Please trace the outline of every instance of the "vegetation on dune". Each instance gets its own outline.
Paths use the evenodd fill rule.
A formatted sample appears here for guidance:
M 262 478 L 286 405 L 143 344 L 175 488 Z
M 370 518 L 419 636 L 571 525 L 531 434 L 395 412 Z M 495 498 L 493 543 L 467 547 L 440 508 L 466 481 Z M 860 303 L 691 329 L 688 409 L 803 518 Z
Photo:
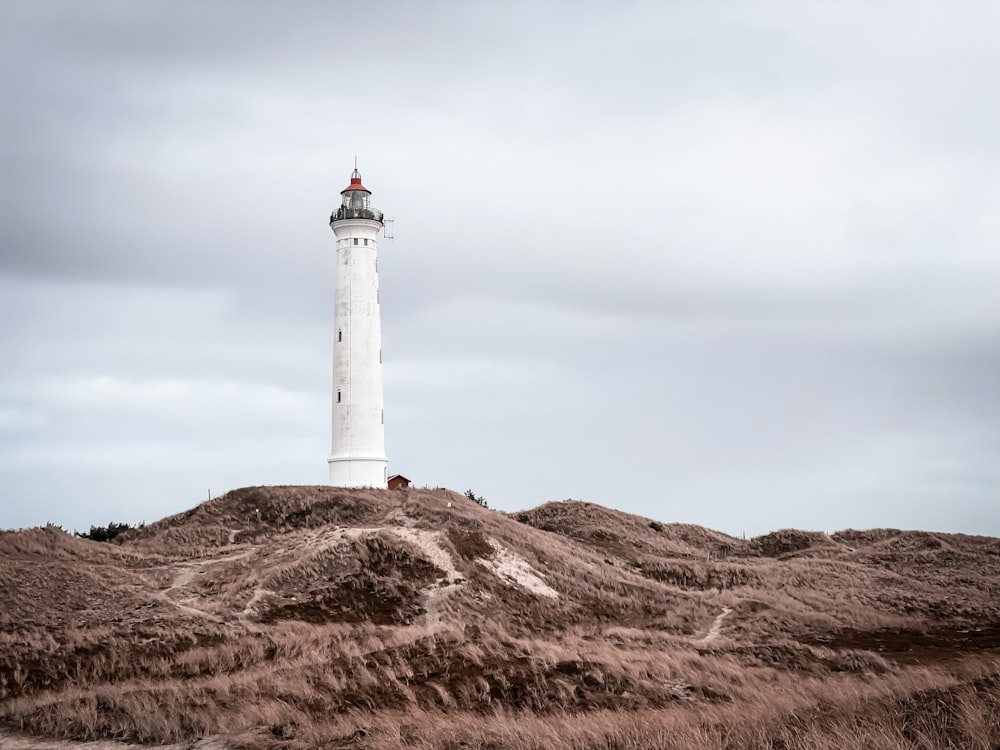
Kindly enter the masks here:
M 477 496 L 472 489 L 468 489 L 465 493 L 465 497 L 471 501 L 476 503 L 481 506 L 485 508 L 489 507 L 485 497 L 481 496 Z
M 146 524 L 140 523 L 137 527 L 133 527 L 127 523 L 121 522 L 112 522 L 105 526 L 91 526 L 88 532 L 75 532 L 76 536 L 94 541 L 105 542 L 111 542 L 121 534 L 134 528 L 143 528 Z
M 746 541 L 695 526 L 656 521 L 570 500 L 511 515 L 489 511 L 483 498 L 440 490 L 345 490 L 327 487 L 257 487 L 238 490 L 151 525 L 119 530 L 112 545 L 52 527 L 0 534 L 0 727 L 34 736 L 186 746 L 204 736 L 233 748 L 663 748 L 996 748 L 1000 741 L 1000 541 L 979 537 L 884 530 L 823 533 L 784 530 Z

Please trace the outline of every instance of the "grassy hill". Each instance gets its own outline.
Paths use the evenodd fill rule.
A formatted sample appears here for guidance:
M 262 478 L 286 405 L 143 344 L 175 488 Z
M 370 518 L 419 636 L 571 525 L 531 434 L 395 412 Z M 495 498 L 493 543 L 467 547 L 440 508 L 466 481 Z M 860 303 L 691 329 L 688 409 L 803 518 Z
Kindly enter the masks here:
M 56 739 L 222 748 L 661 748 L 985 748 L 1000 747 L 1000 539 L 884 529 L 827 534 L 786 529 L 746 541 L 694 526 L 641 518 L 584 502 L 566 501 L 507 516 L 445 490 L 344 490 L 327 487 L 258 487 L 238 490 L 105 543 L 76 538 L 52 527 L 0 534 L 0 747 L 58 747 Z

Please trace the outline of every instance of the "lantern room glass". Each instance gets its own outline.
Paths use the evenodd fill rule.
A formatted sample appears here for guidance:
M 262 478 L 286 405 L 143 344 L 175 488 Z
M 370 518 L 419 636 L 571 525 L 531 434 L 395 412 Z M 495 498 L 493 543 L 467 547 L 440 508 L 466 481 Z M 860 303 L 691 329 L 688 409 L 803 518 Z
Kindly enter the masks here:
M 348 190 L 343 192 L 342 206 L 351 211 L 357 211 L 369 209 L 370 192 L 362 190 Z

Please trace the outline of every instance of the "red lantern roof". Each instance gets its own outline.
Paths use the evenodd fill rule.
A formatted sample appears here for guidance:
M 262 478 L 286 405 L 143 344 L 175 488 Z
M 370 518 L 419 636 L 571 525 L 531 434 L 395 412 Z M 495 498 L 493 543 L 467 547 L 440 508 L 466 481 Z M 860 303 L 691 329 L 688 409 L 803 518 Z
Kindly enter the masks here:
M 353 190 L 361 190 L 370 193 L 370 191 L 362 185 L 360 171 L 355 168 L 352 173 L 349 186 L 342 191 L 342 193 Z

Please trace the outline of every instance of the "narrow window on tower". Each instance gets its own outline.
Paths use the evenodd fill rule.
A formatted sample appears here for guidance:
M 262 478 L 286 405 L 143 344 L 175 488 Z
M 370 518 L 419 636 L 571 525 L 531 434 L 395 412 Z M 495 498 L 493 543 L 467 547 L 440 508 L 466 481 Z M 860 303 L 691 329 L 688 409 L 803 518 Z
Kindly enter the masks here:
M 336 399 L 337 403 L 341 403 L 341 393 L 340 389 L 338 389 Z
M 337 340 L 338 342 L 342 342 L 342 330 L 338 328 L 337 336 Z
M 379 362 L 381 365 L 382 361 L 382 351 L 380 348 L 379 353 Z
M 359 244 L 358 239 L 359 238 L 353 238 L 353 243 L 354 245 L 358 245 Z
M 382 410 L 381 413 L 381 422 L 384 426 L 384 410 Z
M 368 244 L 368 238 L 366 238 L 363 241 L 363 243 L 366 247 Z

